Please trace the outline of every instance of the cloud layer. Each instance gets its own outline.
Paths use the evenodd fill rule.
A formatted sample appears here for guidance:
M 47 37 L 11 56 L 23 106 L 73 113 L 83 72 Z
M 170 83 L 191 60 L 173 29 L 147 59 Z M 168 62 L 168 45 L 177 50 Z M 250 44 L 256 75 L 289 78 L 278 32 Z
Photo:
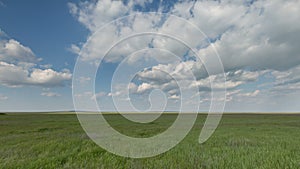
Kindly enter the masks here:
M 4 86 L 10 87 L 33 86 L 50 87 L 65 86 L 66 82 L 71 80 L 72 75 L 69 70 L 56 71 L 50 68 L 46 65 L 38 64 L 42 60 L 36 57 L 32 50 L 30 48 L 23 45 L 19 42 L 13 39 L 10 39 L 4 32 L 0 32 L 0 84 Z
M 181 62 L 167 62 L 153 65 L 149 68 L 140 70 L 136 75 L 139 81 L 131 83 L 129 87 L 132 93 L 142 94 L 155 89 L 159 89 L 169 94 L 169 99 L 178 99 L 180 95 L 178 88 L 173 82 L 172 76 L 192 87 L 197 86 L 204 96 L 208 96 L 211 88 L 220 89 L 224 87 L 222 82 L 219 78 L 222 72 L 220 68 L 216 66 L 217 61 L 213 56 L 217 50 L 223 65 L 226 78 L 226 86 L 228 90 L 226 102 L 236 101 L 247 98 L 264 99 L 271 95 L 276 96 L 284 95 L 287 91 L 299 93 L 299 73 L 300 57 L 299 53 L 300 35 L 300 25 L 296 24 L 300 19 L 300 1 L 294 0 L 282 0 L 266 1 L 262 0 L 252 1 L 233 1 L 229 0 L 215 1 L 181 1 L 170 4 L 166 4 L 149 1 L 130 1 L 126 2 L 103 0 L 105 1 L 85 2 L 77 4 L 69 3 L 70 11 L 78 21 L 90 31 L 89 41 L 83 44 L 82 59 L 91 62 L 99 60 L 112 45 L 120 39 L 138 32 L 149 31 L 161 34 L 168 32 L 175 34 L 184 34 L 182 41 L 188 41 L 195 53 L 179 41 L 171 37 L 153 36 L 147 35 L 129 38 L 118 44 L 103 60 L 107 63 L 119 63 L 129 55 L 139 50 L 158 48 L 167 50 L 182 58 Z M 141 14 L 141 12 L 167 12 L 185 19 L 184 21 L 168 15 L 155 15 L 155 13 Z M 139 13 L 133 17 L 116 20 L 102 31 L 96 32 L 105 24 L 121 17 Z M 193 71 L 196 81 L 186 75 L 188 71 Z M 138 57 L 130 57 L 130 63 L 138 63 Z M 204 65 L 208 65 L 212 71 L 209 77 Z M 199 27 L 204 34 L 194 31 L 193 26 Z M 152 56 L 164 58 L 164 54 Z M 197 54 L 202 60 L 194 59 Z M 167 72 L 170 76 L 166 75 L 162 72 Z M 215 81 L 212 87 L 211 80 Z M 119 90 L 119 94 L 124 92 Z

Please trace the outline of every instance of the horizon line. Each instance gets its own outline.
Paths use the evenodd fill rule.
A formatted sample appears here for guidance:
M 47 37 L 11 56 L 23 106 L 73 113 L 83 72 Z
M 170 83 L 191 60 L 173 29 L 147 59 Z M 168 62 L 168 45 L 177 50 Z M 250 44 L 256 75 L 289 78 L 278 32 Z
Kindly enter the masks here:
M 109 114 L 120 114 L 124 113 L 133 114 L 139 114 L 138 112 L 128 111 L 120 111 L 122 112 L 114 111 L 101 111 L 103 112 L 95 111 L 91 111 L 83 110 L 79 111 L 71 110 L 54 110 L 52 111 L 0 111 L 0 113 L 5 113 L 9 114 L 18 113 L 27 113 L 46 114 L 61 114 L 66 113 L 70 114 L 87 113 L 100 114 L 98 113 Z M 234 111 L 227 111 L 222 113 L 218 112 L 198 111 L 200 112 L 183 112 L 181 113 L 190 114 L 300 114 L 300 111 L 285 111 L 287 112 L 280 111 L 276 112 L 276 111 Z M 153 111 L 151 112 L 147 112 L 144 114 L 151 114 L 162 113 L 173 114 L 177 114 L 180 112 L 178 111 L 161 111 L 163 112 L 157 111 Z

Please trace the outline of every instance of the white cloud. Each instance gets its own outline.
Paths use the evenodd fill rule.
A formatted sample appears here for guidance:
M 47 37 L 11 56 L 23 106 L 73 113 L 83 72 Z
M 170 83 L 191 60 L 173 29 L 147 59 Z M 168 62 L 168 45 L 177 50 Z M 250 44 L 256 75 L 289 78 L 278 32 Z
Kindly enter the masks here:
M 137 86 L 144 89 L 147 86 L 147 89 L 154 88 L 153 86 L 149 88 L 149 84 L 153 84 L 157 88 L 167 88 L 171 90 L 177 87 L 176 83 L 172 83 L 174 79 L 184 81 L 190 82 L 189 85 L 193 86 L 197 86 L 201 89 L 205 89 L 209 90 L 212 87 L 216 89 L 224 88 L 226 86 L 227 89 L 231 89 L 246 83 L 251 82 L 258 80 L 258 77 L 266 73 L 266 71 L 248 71 L 240 70 L 227 72 L 225 75 L 226 79 L 225 86 L 223 80 L 220 76 L 222 75 L 216 75 L 206 76 L 205 78 L 201 78 L 197 80 L 197 72 L 193 72 L 195 76 L 190 77 L 193 70 L 198 63 L 195 61 L 188 61 L 184 62 L 171 64 L 161 64 L 154 66 L 150 69 L 146 69 L 142 71 L 137 74 L 138 79 L 143 82 L 147 82 L 147 85 L 143 85 Z M 211 81 L 214 83 L 211 87 Z
M 246 5 L 245 3 L 237 1 L 211 1 L 183 2 L 175 4 L 171 13 L 181 16 L 197 26 L 212 39 L 217 39 L 214 45 L 217 49 L 220 55 L 226 71 L 241 69 L 248 66 L 258 69 L 268 69 L 285 70 L 300 63 L 300 59 L 298 56 L 298 45 L 300 26 L 296 24 L 300 18 L 299 11 L 300 1 L 279 1 L 256 1 L 251 5 Z M 126 24 L 122 22 L 111 26 L 105 33 L 100 34 L 93 38 L 92 42 L 88 43 L 88 51 L 86 57 L 93 58 L 99 57 L 117 38 L 137 32 L 145 30 L 152 30 L 159 33 L 168 31 L 176 33 L 181 32 L 186 32 L 184 38 L 193 43 L 193 46 L 202 46 L 204 37 L 198 33 L 192 31 L 191 26 L 170 17 L 164 21 L 156 15 L 149 15 L 138 15 Z M 126 5 L 120 1 L 105 1 L 107 0 L 89 3 L 85 2 L 78 5 L 70 4 L 70 10 L 77 18 L 81 22 L 94 33 L 97 28 L 114 19 L 128 13 L 132 14 L 134 11 L 133 5 L 138 2 L 131 1 Z M 112 62 L 120 61 L 126 54 L 137 50 L 149 43 L 153 43 L 154 47 L 159 47 L 168 49 L 176 54 L 182 55 L 186 50 L 178 45 L 172 45 L 172 43 L 178 43 L 169 39 L 161 40 L 161 37 L 147 38 L 139 37 L 138 40 L 126 41 L 126 45 L 122 48 L 118 48 L 111 56 L 107 58 L 107 61 Z M 214 54 L 213 48 L 210 44 L 208 47 L 198 51 L 206 64 L 215 64 L 215 60 L 210 60 L 210 55 Z M 103 41 L 107 44 L 98 44 Z M 161 26 L 156 24 L 162 22 Z M 285 13 L 289 13 L 288 17 Z
M 297 67 L 289 69 L 290 70 L 284 71 L 272 71 L 271 73 L 275 78 L 275 85 L 280 86 L 286 84 L 291 84 L 300 82 L 300 66 L 297 66 Z
M 190 84 L 193 86 L 198 86 L 200 90 L 210 90 L 210 88 L 218 89 L 222 89 L 225 87 L 229 90 L 234 89 L 239 86 L 247 83 L 257 81 L 259 76 L 264 74 L 265 72 L 266 71 L 257 72 L 253 72 L 241 70 L 236 70 L 238 71 L 233 71 L 225 73 L 226 77 L 225 85 L 224 86 L 224 82 L 219 76 L 221 75 L 212 75 L 204 79 L 201 79 Z M 211 83 L 212 81 L 212 85 Z
M 52 97 L 57 97 L 61 96 L 61 94 L 53 92 L 43 92 L 42 91 L 41 96 Z
M 11 39 L 7 41 L 5 40 L 0 40 L 0 61 L 15 62 L 36 62 L 41 59 L 36 58 L 34 54 L 30 48 L 24 46 L 17 41 L 13 39 Z
M 238 97 L 256 97 L 260 92 L 260 90 L 256 90 L 252 92 L 240 93 L 237 94 Z
M 47 69 L 43 70 L 39 69 L 33 69 L 32 73 L 29 76 L 29 80 L 28 78 L 29 83 L 36 84 L 36 85 L 55 86 L 64 86 L 64 84 L 63 84 L 66 80 L 70 80 L 71 78 L 71 73 L 68 71 L 57 72 L 51 69 Z
M 246 93 L 245 96 L 255 97 L 256 96 L 260 93 L 260 90 L 255 90 L 254 92 Z
M 129 84 L 130 91 L 142 94 L 153 89 L 160 89 L 168 93 L 170 98 L 179 96 L 178 87 L 172 77 L 184 83 L 186 87 L 199 87 L 199 91 L 210 91 L 212 87 L 215 89 L 224 89 L 224 82 L 220 77 L 221 70 L 217 63 L 216 59 L 210 56 L 215 55 L 215 48 L 218 52 L 225 70 L 226 80 L 225 84 L 230 93 L 226 101 L 230 102 L 235 98 L 255 98 L 272 93 L 284 93 L 284 91 L 299 91 L 300 82 L 299 73 L 300 58 L 299 54 L 300 34 L 300 25 L 296 24 L 300 19 L 300 1 L 292 0 L 281 0 L 267 1 L 261 0 L 244 2 L 240 1 L 225 0 L 221 1 L 181 1 L 175 4 L 170 13 L 184 18 L 189 22 L 199 27 L 208 37 L 214 45 L 209 44 L 205 36 L 192 29 L 192 26 L 183 21 L 170 17 L 165 18 L 154 14 L 145 15 L 141 14 L 131 17 L 126 20 L 120 20 L 113 23 L 102 32 L 96 32 L 97 29 L 116 18 L 135 13 L 134 4 L 142 5 L 146 4 L 139 1 L 129 1 L 127 5 L 119 1 L 104 1 L 79 3 L 79 5 L 69 4 L 71 13 L 84 25 L 90 30 L 90 40 L 85 45 L 82 58 L 87 61 L 97 60 L 119 39 L 138 32 L 148 31 L 163 33 L 183 34 L 182 40 L 190 42 L 191 47 L 197 49 L 197 53 L 206 66 L 209 65 L 211 75 L 208 77 L 205 67 L 199 61 L 189 60 L 160 64 L 151 67 L 141 71 L 136 75 L 141 84 Z M 133 52 L 146 48 L 161 48 L 169 51 L 184 58 L 188 49 L 179 42 L 173 39 L 164 37 L 143 35 L 139 37 L 135 37 L 118 44 L 104 60 L 115 63 L 120 61 Z M 242 85 L 252 82 L 256 82 L 268 73 L 273 77 L 269 80 L 272 87 L 270 91 L 253 87 L 248 92 L 238 89 Z M 107 95 L 124 95 L 124 88 L 120 88 Z M 138 57 L 133 57 L 128 60 L 133 65 L 137 63 Z M 191 70 L 194 74 L 196 81 L 188 74 Z M 210 83 L 211 79 L 214 83 L 213 87 Z M 189 56 L 193 55 L 190 51 Z
M 161 84 L 170 82 L 173 79 L 169 76 L 165 74 L 168 74 L 165 72 L 170 72 L 167 69 L 172 66 L 171 64 L 167 65 L 159 64 L 159 65 L 152 67 L 150 70 L 146 69 L 138 73 L 137 76 L 139 80 L 153 83 L 154 81 L 157 84 Z
M 176 99 L 174 100 L 179 99 L 180 99 L 180 96 L 176 95 L 172 95 L 167 98 L 172 99 Z
M 78 45 L 72 44 L 71 44 L 70 48 L 68 50 L 73 53 L 75 54 L 79 54 L 80 52 L 80 47 L 76 46 Z
M 240 70 L 228 72 L 226 74 L 226 80 L 224 84 L 224 79 L 220 77 L 222 75 L 212 75 L 205 78 L 198 79 L 190 75 L 193 75 L 191 70 L 197 62 L 193 61 L 188 61 L 186 62 L 170 64 L 161 64 L 154 66 L 150 69 L 145 69 L 137 73 L 136 79 L 138 83 L 131 82 L 128 87 L 129 93 L 136 94 L 149 94 L 149 92 L 155 89 L 158 89 L 166 93 L 169 99 L 174 99 L 180 96 L 181 93 L 194 88 L 198 88 L 200 92 L 209 92 L 213 89 L 217 91 L 221 91 L 227 88 L 230 92 L 236 90 L 240 86 L 247 83 L 252 82 L 257 82 L 258 78 L 266 73 L 266 71 L 250 71 Z M 115 96 L 118 92 L 118 96 L 122 95 L 126 95 L 126 87 L 120 87 L 121 83 L 117 85 L 120 86 L 115 88 Z M 256 96 L 257 93 L 251 94 L 246 92 L 245 96 Z
M 239 20 L 245 13 L 248 9 L 244 5 L 242 1 L 230 2 L 226 0 L 224 1 L 199 1 L 195 2 L 187 1 L 175 4 L 174 8 L 171 12 L 174 14 L 187 19 L 190 23 L 191 22 L 197 26 L 206 34 L 211 38 L 215 38 L 227 30 L 231 26 L 237 22 L 239 22 Z
M 91 2 L 85 1 L 87 2 L 82 2 L 77 5 L 73 3 L 68 3 L 69 8 L 71 13 L 72 14 L 77 18 L 79 22 L 86 26 L 89 29 L 94 31 L 108 22 L 121 16 L 127 13 L 130 9 L 130 7 L 124 5 L 122 1 L 100 0 L 102 1 Z
M 147 83 L 142 83 L 142 84 L 138 86 L 137 91 L 137 93 L 144 93 L 146 91 L 150 91 L 148 90 L 152 89 L 152 85 L 151 85 Z
M 72 74 L 68 71 L 58 72 L 51 69 L 46 69 L 44 70 L 35 68 L 29 69 L 27 69 L 22 66 L 11 64 L 4 62 L 0 62 L 0 83 L 5 86 L 12 87 L 18 87 L 27 85 L 36 86 L 49 87 L 64 86 L 66 81 L 72 80 L 71 79 Z
M 285 71 L 273 71 L 272 70 L 271 75 L 274 79 L 274 81 L 269 85 L 271 85 L 271 89 L 270 90 L 273 96 L 274 95 L 278 96 L 283 95 L 288 95 L 298 93 L 300 92 L 300 66 L 298 66 Z
M 138 86 L 134 83 L 131 82 L 128 86 L 128 90 L 132 93 L 134 93 L 138 90 Z
M 300 64 L 300 61 L 298 45 L 300 36 L 299 37 L 300 26 L 295 24 L 300 18 L 299 12 L 300 10 L 300 1 L 277 1 L 257 1 L 251 6 L 242 12 L 243 16 L 232 23 L 232 24 L 225 33 L 219 32 L 221 36 L 214 44 L 220 55 L 226 70 L 239 69 L 245 67 L 250 67 L 258 69 L 265 69 L 286 70 L 292 67 Z M 213 51 L 211 46 L 206 49 L 199 50 L 199 54 L 202 54 L 207 63 L 214 63 L 208 59 L 210 55 Z
M 38 62 L 42 60 L 36 57 L 30 48 L 22 45 L 21 43 L 13 39 L 7 40 L 8 36 L 3 36 L 6 34 L 1 33 L 0 46 L 0 84 L 9 87 L 34 86 L 48 87 L 65 86 L 67 81 L 71 80 L 72 75 L 69 70 L 56 71 L 52 69 L 50 64 L 39 65 Z
M 90 98 L 92 99 L 96 99 L 107 96 L 107 93 L 105 92 L 98 92 L 100 93 L 95 93 L 95 95 Z

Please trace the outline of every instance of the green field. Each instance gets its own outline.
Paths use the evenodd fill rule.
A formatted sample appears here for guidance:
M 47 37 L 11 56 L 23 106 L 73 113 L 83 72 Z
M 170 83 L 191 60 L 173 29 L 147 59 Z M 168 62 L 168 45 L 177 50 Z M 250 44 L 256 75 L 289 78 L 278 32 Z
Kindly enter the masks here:
M 120 157 L 107 152 L 98 146 L 86 136 L 75 115 L 69 114 L 9 114 L 0 116 L 0 168 L 73 168 L 106 168 L 110 169 L 117 168 L 207 168 L 266 168 L 270 169 L 283 168 L 300 168 L 300 115 L 249 115 L 251 114 L 224 115 L 220 124 L 216 131 L 210 139 L 203 144 L 198 144 L 199 133 L 205 119 L 205 115 L 199 115 L 193 129 L 183 141 L 174 148 L 167 152 L 152 158 L 140 159 L 133 159 Z M 117 115 L 106 115 L 106 118 L 116 129 L 125 134 L 137 137 L 149 137 L 165 130 L 173 121 L 177 115 L 164 115 L 157 120 L 148 124 L 142 124 L 131 123 Z

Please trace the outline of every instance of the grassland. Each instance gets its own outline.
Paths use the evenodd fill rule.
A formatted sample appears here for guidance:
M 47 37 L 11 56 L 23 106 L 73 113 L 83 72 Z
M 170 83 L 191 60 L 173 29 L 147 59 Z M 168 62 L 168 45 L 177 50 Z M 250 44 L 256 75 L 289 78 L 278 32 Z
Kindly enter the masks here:
M 111 168 L 231 168 L 265 168 L 269 169 L 284 168 L 300 168 L 300 115 L 252 115 L 248 114 L 228 115 L 224 116 L 218 128 L 214 134 L 208 141 L 203 144 L 198 144 L 198 139 L 199 133 L 205 119 L 205 115 L 199 115 L 196 123 L 193 129 L 183 141 L 174 148 L 167 152 L 152 158 L 140 159 L 133 159 L 120 157 L 107 152 L 91 141 L 84 132 L 79 123 L 75 115 L 69 114 L 8 114 L 0 116 L 0 168 L 6 169 L 13 168 Z M 171 124 L 177 115 L 164 115 L 157 120 L 151 123 L 142 125 L 131 123 L 117 115 L 106 115 L 106 118 L 116 129 L 125 134 L 137 137 L 146 137 L 151 136 L 164 130 Z

